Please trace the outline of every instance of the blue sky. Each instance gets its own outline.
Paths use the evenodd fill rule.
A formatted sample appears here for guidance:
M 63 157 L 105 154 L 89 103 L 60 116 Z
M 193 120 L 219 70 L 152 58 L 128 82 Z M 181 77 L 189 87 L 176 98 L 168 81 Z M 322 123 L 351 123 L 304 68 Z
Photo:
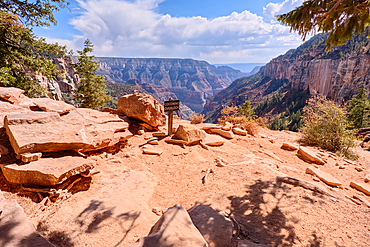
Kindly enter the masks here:
M 300 5 L 303 0 L 195 0 L 75 0 L 71 0 L 71 6 L 55 14 L 58 22 L 57 26 L 34 28 L 35 34 L 40 37 L 44 37 L 50 42 L 56 42 L 66 45 L 68 49 L 81 50 L 85 39 L 89 38 L 94 45 L 94 55 L 99 56 L 126 57 L 155 57 L 190 58 L 204 60 L 214 64 L 229 63 L 265 63 L 290 49 L 295 48 L 303 42 L 297 34 L 289 32 L 289 27 L 282 26 L 276 20 L 275 15 L 289 11 Z

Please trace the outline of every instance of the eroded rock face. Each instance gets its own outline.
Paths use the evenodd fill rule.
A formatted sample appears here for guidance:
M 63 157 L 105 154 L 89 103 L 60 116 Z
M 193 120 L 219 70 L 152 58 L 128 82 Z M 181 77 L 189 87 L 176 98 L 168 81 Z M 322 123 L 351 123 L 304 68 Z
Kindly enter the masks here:
M 235 243 L 232 241 L 233 233 L 233 223 L 218 212 L 209 206 L 205 205 L 200 205 L 188 211 L 193 223 L 200 232 L 210 247 L 217 247 L 221 246 L 226 247 L 234 247 Z
M 199 140 L 204 140 L 206 137 L 206 133 L 202 130 L 200 130 L 193 126 L 188 124 L 181 124 L 183 125 L 179 125 L 175 134 L 175 137 L 181 140 L 183 140 L 187 142 L 191 142 Z
M 14 151 L 18 154 L 40 152 L 53 152 L 65 150 L 77 150 L 88 151 L 100 149 L 114 145 L 123 139 L 129 139 L 132 135 L 127 130 L 129 125 L 117 116 L 108 113 L 104 113 L 89 109 L 74 109 L 68 114 L 61 116 L 56 112 L 32 112 L 9 114 L 5 117 L 5 127 Z M 127 134 L 121 135 L 117 133 L 127 131 Z
M 147 247 L 145 246 L 158 247 L 168 246 L 175 247 L 208 247 L 208 245 L 201 235 L 197 229 L 193 224 L 189 215 L 182 205 L 178 204 L 173 207 L 169 208 L 161 217 L 158 221 L 152 228 L 148 236 L 143 238 L 140 238 L 138 242 L 131 245 L 128 247 Z
M 22 165 L 18 165 L 14 164 L 10 165 L 0 165 L 2 171 L 6 179 L 10 182 L 20 184 L 32 185 L 51 186 L 56 185 L 61 183 L 70 177 L 74 175 L 78 174 L 92 170 L 95 166 L 95 161 L 90 159 L 77 156 L 66 156 L 58 158 L 43 158 L 37 161 Z
M 55 246 L 42 237 L 36 230 L 33 224 L 28 220 L 26 215 L 23 210 L 15 200 L 12 200 L 7 203 L 0 190 L 0 227 L 1 231 L 0 238 L 0 246 L 5 247 L 27 246 L 38 247 L 50 247 Z
M 118 103 L 117 108 L 118 112 L 127 115 L 128 117 L 140 120 L 148 124 L 153 127 L 164 126 L 166 123 L 166 117 L 164 113 L 164 107 L 156 100 L 152 96 L 145 94 L 132 94 L 121 97 Z

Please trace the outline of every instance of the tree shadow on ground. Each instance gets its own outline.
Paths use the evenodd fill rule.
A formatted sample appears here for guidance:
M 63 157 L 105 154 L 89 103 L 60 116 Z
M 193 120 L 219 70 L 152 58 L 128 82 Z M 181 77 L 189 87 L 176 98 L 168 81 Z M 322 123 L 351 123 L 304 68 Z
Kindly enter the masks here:
M 282 203 L 285 200 L 293 199 L 293 197 L 289 192 L 292 187 L 285 184 L 258 180 L 255 183 L 246 187 L 246 193 L 243 197 L 231 196 L 227 198 L 230 200 L 230 216 L 233 216 L 236 222 L 239 227 L 236 239 L 246 239 L 255 243 L 266 244 L 274 246 L 294 246 L 294 242 L 298 240 L 294 227 L 299 221 L 297 218 L 287 215 L 283 210 L 289 202 Z M 320 246 L 321 239 L 314 232 L 310 244 L 311 247 L 316 247 Z M 312 204 L 318 203 L 318 200 L 313 200 L 307 196 L 301 198 Z M 294 210 L 303 210 L 299 206 Z M 323 197 L 319 194 L 314 194 L 314 196 Z

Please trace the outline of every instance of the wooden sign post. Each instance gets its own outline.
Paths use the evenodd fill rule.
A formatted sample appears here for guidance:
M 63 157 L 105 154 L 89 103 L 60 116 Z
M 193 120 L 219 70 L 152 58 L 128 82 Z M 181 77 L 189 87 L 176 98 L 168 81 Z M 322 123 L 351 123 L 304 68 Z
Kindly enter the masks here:
M 173 119 L 173 111 L 178 111 L 179 109 L 179 105 L 180 101 L 178 100 L 174 100 L 171 98 L 170 97 L 169 101 L 164 101 L 164 111 L 167 112 L 168 112 L 168 134 L 169 136 L 172 135 Z

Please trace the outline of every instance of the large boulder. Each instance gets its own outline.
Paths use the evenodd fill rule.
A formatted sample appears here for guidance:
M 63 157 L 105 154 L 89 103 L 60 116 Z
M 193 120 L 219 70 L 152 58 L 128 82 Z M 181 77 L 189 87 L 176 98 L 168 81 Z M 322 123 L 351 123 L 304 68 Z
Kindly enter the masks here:
M 232 241 L 233 233 L 233 222 L 226 218 L 217 211 L 207 205 L 200 205 L 188 211 L 193 223 L 200 232 L 210 247 L 220 247 L 218 246 L 227 247 L 234 247 L 236 242 Z
M 187 212 L 182 205 L 178 204 L 173 207 L 169 208 L 161 217 L 158 221 L 152 228 L 148 236 L 141 238 L 135 243 L 128 247 L 161 247 L 165 246 L 178 247 L 207 247 L 208 245 L 192 222 L 192 221 Z
M 191 142 L 199 140 L 204 140 L 206 137 L 206 133 L 202 130 L 200 130 L 193 126 L 188 124 L 181 124 L 177 129 L 177 130 L 174 136 L 175 137 L 178 139 L 183 140 L 187 142 Z
M 13 164 L 11 165 L 0 165 L 2 172 L 7 180 L 12 183 L 31 185 L 51 186 L 59 184 L 66 180 L 70 177 L 77 174 L 83 173 L 87 173 L 95 167 L 95 161 L 90 159 L 77 156 L 66 156 L 58 158 L 43 158 L 37 161 L 22 165 Z
M 164 113 L 164 107 L 156 100 L 152 96 L 145 94 L 129 94 L 131 95 L 126 95 L 120 98 L 117 107 L 118 112 L 127 115 L 128 117 L 140 120 L 148 124 L 153 127 L 164 126 L 166 123 L 166 117 Z
M 4 125 L 14 151 L 18 154 L 40 152 L 53 152 L 65 150 L 77 150 L 88 151 L 100 149 L 114 145 L 123 139 L 119 132 L 127 131 L 129 125 L 117 116 L 89 109 L 73 109 L 70 113 L 61 116 L 56 112 L 32 112 L 9 114 L 4 118 Z M 127 133 L 124 137 L 129 138 L 131 134 Z
M 27 246 L 34 247 L 50 247 L 55 246 L 47 240 L 42 237 L 36 230 L 34 226 L 28 219 L 22 208 L 15 200 L 11 200 L 7 203 L 0 190 L 0 246 L 5 247 Z

